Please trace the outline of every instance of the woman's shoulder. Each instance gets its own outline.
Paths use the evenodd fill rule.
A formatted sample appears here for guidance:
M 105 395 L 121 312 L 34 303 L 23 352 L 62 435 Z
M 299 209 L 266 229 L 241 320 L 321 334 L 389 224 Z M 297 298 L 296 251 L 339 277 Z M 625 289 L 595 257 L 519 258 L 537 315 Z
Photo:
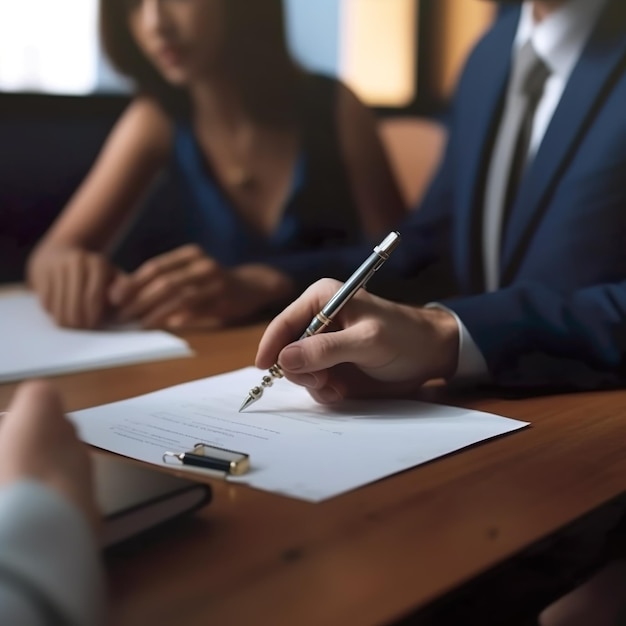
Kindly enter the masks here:
M 157 133 L 162 133 L 171 132 L 173 125 L 173 119 L 166 111 L 157 100 L 149 96 L 139 95 L 133 99 L 125 110 L 124 117 L 137 128 L 151 130 Z
M 118 132 L 126 137 L 127 141 L 131 142 L 141 150 L 153 157 L 162 158 L 168 154 L 172 145 L 174 124 L 172 119 L 159 103 L 155 99 L 148 96 L 140 95 L 133 99 L 124 112 L 118 124 Z

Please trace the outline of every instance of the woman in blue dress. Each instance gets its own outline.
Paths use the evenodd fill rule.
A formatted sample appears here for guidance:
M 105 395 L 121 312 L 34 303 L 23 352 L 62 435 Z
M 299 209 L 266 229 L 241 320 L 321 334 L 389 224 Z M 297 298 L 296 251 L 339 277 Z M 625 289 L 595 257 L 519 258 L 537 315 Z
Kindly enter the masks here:
M 115 66 L 137 84 L 137 94 L 112 131 L 89 175 L 31 256 L 28 266 L 29 282 L 59 325 L 91 329 L 110 319 L 139 322 L 145 327 L 178 328 L 230 324 L 252 319 L 289 301 L 308 283 L 333 270 L 324 265 L 324 249 L 349 245 L 386 233 L 402 219 L 405 208 L 377 133 L 374 115 L 345 86 L 335 80 L 305 72 L 290 59 L 285 39 L 282 0 L 101 0 L 101 29 L 104 47 Z M 189 243 L 149 259 L 129 274 L 114 266 L 107 253 L 133 212 L 135 205 L 164 169 L 173 172 L 182 192 L 182 205 L 171 209 L 185 215 Z

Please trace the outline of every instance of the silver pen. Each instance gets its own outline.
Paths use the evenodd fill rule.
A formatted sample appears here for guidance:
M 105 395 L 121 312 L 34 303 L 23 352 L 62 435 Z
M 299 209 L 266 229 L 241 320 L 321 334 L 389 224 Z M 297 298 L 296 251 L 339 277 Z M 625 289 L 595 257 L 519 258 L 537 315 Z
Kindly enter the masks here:
M 380 268 L 400 242 L 400 233 L 391 231 L 379 245 L 375 246 L 372 253 L 350 277 L 312 320 L 300 339 L 312 336 L 322 331 L 328 326 L 343 307 L 357 292 L 360 288 L 364 287 L 376 271 Z M 271 387 L 275 379 L 283 378 L 284 374 L 279 364 L 274 364 L 263 377 L 260 385 L 252 388 L 240 407 L 239 413 L 261 398 L 265 389 Z

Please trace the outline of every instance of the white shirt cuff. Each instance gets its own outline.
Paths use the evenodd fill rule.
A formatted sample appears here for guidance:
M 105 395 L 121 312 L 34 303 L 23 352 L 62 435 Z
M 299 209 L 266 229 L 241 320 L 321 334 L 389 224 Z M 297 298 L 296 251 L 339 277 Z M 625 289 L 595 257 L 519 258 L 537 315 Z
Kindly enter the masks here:
M 439 303 L 432 302 L 425 305 L 425 308 L 436 308 L 444 310 L 453 316 L 459 328 L 459 350 L 456 370 L 451 380 L 458 381 L 463 381 L 470 380 L 474 381 L 481 380 L 485 381 L 489 379 L 489 373 L 485 359 L 466 327 L 456 313 L 452 310 Z

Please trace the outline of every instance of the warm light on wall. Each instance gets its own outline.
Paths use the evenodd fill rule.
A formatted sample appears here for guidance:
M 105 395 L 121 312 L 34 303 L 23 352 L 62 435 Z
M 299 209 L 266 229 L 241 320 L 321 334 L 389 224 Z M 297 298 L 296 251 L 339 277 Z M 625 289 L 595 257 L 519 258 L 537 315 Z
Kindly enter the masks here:
M 469 2 L 462 2 L 458 0 L 437 0 L 435 8 L 438 14 L 436 21 L 434 58 L 438 59 L 439 70 L 435 86 L 438 98 L 447 98 L 453 92 L 460 72 L 469 52 L 479 38 L 490 25 L 495 15 L 495 3 L 473 1 Z
M 345 0 L 342 4 L 341 22 L 340 75 L 366 103 L 379 106 L 406 106 L 414 100 L 416 93 L 416 72 L 417 0 Z

